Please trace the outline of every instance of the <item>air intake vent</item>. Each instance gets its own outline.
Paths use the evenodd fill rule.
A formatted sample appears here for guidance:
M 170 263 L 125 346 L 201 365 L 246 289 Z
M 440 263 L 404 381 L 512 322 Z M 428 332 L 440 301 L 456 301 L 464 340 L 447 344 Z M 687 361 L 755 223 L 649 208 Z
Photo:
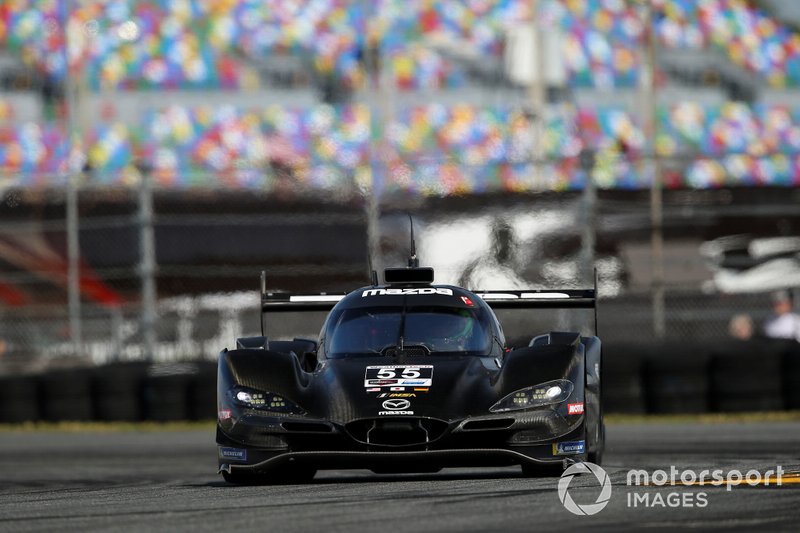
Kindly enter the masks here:
M 281 424 L 284 429 L 289 432 L 331 432 L 332 428 L 330 425 L 322 422 L 290 422 L 288 421 Z
M 499 418 L 497 419 L 489 419 L 468 421 L 462 425 L 462 430 L 466 431 L 479 430 L 493 430 L 509 428 L 516 421 L 512 418 Z
M 400 355 L 411 356 L 426 356 L 430 355 L 430 350 L 426 346 L 420 345 L 409 345 L 404 347 L 402 351 L 397 347 L 389 347 L 384 350 L 383 355 L 391 357 L 396 357 Z
M 390 419 L 365 419 L 352 422 L 346 425 L 346 429 L 352 438 L 360 442 L 376 446 L 384 446 L 395 447 L 424 445 L 441 437 L 447 428 L 447 423 L 436 419 L 409 417 L 399 417 Z

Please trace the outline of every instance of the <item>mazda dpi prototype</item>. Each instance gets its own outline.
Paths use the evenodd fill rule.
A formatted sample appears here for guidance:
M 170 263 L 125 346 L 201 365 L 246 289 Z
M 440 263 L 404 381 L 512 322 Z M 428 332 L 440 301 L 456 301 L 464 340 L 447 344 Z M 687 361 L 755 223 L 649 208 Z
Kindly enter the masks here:
M 375 472 L 434 472 L 445 467 L 521 465 L 524 474 L 559 473 L 569 464 L 586 460 L 600 464 L 605 434 L 600 401 L 601 346 L 598 337 L 559 331 L 535 335 L 522 347 L 507 347 L 503 330 L 493 309 L 510 308 L 521 314 L 537 308 L 595 308 L 595 290 L 472 292 L 456 286 L 433 284 L 433 269 L 414 267 L 385 270 L 385 283 L 380 285 L 373 271 L 373 284 L 344 295 L 267 293 L 263 273 L 261 282 L 262 334 L 266 336 L 267 316 L 280 311 L 329 311 L 317 340 L 272 340 L 265 336 L 238 339 L 236 349 L 221 351 L 218 369 L 218 418 L 217 435 L 219 470 L 230 483 L 309 481 L 319 469 L 367 468 Z

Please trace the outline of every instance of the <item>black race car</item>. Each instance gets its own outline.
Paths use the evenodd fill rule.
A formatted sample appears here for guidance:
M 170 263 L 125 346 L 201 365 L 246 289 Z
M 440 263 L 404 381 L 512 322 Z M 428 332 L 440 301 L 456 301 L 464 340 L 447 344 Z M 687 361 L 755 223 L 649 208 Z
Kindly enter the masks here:
M 330 311 L 317 339 L 272 340 L 266 336 L 237 339 L 237 349 L 221 351 L 218 368 L 218 416 L 217 435 L 219 470 L 230 483 L 309 481 L 319 469 L 367 468 L 375 472 L 434 472 L 444 467 L 521 465 L 524 474 L 559 473 L 575 461 L 601 462 L 605 435 L 601 402 L 601 342 L 596 336 L 584 336 L 576 332 L 551 332 L 534 336 L 521 347 L 509 348 L 494 309 L 511 308 L 524 312 L 538 308 L 595 308 L 595 290 L 474 292 L 455 286 L 433 284 L 433 269 L 414 267 L 385 270 L 385 284 L 379 284 L 373 271 L 373 284 L 344 295 L 267 293 L 262 273 L 262 335 L 266 335 L 266 317 L 275 311 Z

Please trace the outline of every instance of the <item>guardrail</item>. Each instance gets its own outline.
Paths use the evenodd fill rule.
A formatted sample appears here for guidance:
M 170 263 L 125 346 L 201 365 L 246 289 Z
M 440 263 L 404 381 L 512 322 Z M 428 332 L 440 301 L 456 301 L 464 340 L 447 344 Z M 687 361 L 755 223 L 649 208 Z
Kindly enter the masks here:
M 757 411 L 800 409 L 800 343 L 786 340 L 755 339 L 747 341 L 732 340 L 706 343 L 672 341 L 652 344 L 630 343 L 604 343 L 604 405 L 607 412 L 624 413 L 691 413 Z
M 208 420 L 216 418 L 216 386 L 217 366 L 215 362 L 199 362 L 166 364 L 130 363 L 118 363 L 97 367 L 88 367 L 54 370 L 36 375 L 6 376 L 0 377 L 0 423 L 16 423 L 28 421 L 157 421 Z
M 768 411 L 800 408 L 800 342 L 761 339 L 702 343 L 672 341 L 654 344 L 630 343 L 604 343 L 603 402 L 606 413 L 686 413 Z M 184 363 L 158 364 L 139 362 L 115 363 L 97 367 L 58 369 L 35 375 L 9 375 L 0 377 L 0 423 L 18 423 L 28 421 L 158 421 L 213 420 L 216 415 L 216 363 L 211 360 Z

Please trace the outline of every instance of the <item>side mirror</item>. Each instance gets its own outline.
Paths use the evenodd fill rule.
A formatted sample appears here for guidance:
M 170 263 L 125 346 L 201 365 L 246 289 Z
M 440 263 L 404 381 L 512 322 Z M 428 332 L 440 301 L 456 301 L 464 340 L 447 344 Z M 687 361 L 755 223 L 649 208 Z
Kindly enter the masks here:
M 252 349 L 269 350 L 269 341 L 267 337 L 263 336 L 258 336 L 254 337 L 247 337 L 237 338 L 236 343 L 236 349 Z

